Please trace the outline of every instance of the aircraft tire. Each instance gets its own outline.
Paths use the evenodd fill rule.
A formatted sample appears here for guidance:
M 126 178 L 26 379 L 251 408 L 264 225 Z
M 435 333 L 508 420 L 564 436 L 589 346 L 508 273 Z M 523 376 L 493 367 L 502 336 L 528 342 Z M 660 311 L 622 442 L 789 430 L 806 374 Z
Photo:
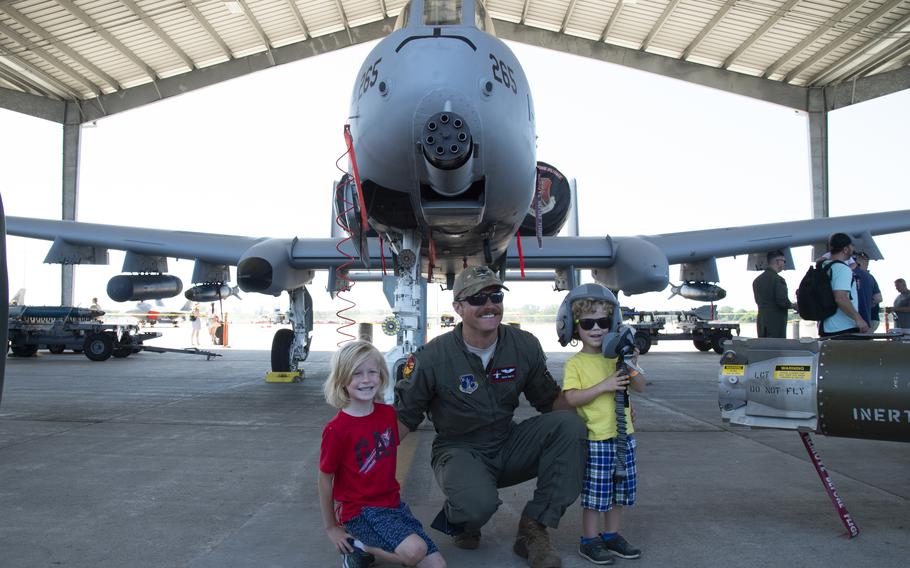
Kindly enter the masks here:
M 727 334 L 719 334 L 712 337 L 711 341 L 711 345 L 717 354 L 724 354 L 724 349 L 723 342 L 732 339 L 732 336 Z
M 651 337 L 647 334 L 642 332 L 637 332 L 634 337 L 634 343 L 637 348 L 642 355 L 647 353 L 650 349 L 652 345 Z
M 276 331 L 273 339 L 271 351 L 271 367 L 273 372 L 290 372 L 290 348 L 294 340 L 294 333 L 292 330 L 283 328 Z
M 114 350 L 114 339 L 110 333 L 90 333 L 86 336 L 83 348 L 85 356 L 92 361 L 104 361 L 110 358 Z
M 116 358 L 124 358 L 135 352 L 131 345 L 132 341 L 132 337 L 128 332 L 124 332 L 117 347 L 114 348 L 111 355 Z
M 47 347 L 49 352 L 53 354 L 62 354 L 65 350 L 65 346 L 61 344 L 52 344 Z
M 38 345 L 27 345 L 19 346 L 13 345 L 11 348 L 13 355 L 17 357 L 30 357 L 36 354 L 38 350 Z
M 693 343 L 696 348 L 697 349 L 702 352 L 706 352 L 710 350 L 712 346 L 707 340 L 703 339 L 693 339 Z

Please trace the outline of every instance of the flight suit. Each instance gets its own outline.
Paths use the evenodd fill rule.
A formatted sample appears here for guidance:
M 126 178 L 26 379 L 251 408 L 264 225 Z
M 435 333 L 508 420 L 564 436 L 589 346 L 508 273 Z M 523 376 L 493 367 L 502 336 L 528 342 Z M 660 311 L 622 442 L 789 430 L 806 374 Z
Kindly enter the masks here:
M 767 337 L 786 338 L 786 329 L 788 310 L 793 307 L 788 297 L 787 285 L 785 279 L 769 267 L 753 280 L 753 291 L 755 300 L 758 307 L 757 326 L 758 337 Z
M 584 475 L 586 427 L 575 411 L 550 411 L 561 389 L 546 368 L 546 359 L 538 340 L 530 333 L 508 326 L 500 325 L 495 351 L 486 370 L 478 356 L 467 350 L 460 323 L 453 331 L 438 337 L 417 351 L 396 387 L 396 408 L 399 420 L 412 431 L 417 429 L 426 414 L 431 418 L 437 433 L 433 443 L 432 464 L 437 482 L 446 496 L 445 511 L 448 522 L 474 530 L 485 524 L 501 503 L 496 490 L 537 477 L 537 488 L 523 513 L 550 527 L 556 527 L 566 508 L 573 503 L 581 491 Z M 516 424 L 512 419 L 521 393 L 541 414 Z

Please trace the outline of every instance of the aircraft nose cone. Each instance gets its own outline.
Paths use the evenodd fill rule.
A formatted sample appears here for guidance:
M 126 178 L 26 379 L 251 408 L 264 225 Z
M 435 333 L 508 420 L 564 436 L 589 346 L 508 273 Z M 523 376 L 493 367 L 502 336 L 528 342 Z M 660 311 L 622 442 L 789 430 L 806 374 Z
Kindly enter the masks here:
M 465 120 L 459 114 L 449 111 L 434 113 L 426 122 L 423 129 L 421 142 L 426 159 L 435 167 L 444 170 L 454 170 L 465 164 L 470 159 L 473 144 L 471 132 Z

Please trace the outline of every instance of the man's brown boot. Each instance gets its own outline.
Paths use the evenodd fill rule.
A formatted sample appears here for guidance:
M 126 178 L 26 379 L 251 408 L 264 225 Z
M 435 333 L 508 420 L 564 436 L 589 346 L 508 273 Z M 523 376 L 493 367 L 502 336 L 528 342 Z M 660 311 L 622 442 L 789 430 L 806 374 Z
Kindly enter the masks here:
M 478 549 L 481 537 L 481 533 L 479 529 L 472 530 L 466 529 L 465 531 L 452 537 L 454 543 L 457 548 L 472 550 L 474 549 Z
M 513 549 L 516 554 L 527 559 L 530 568 L 561 568 L 561 558 L 552 547 L 549 540 L 545 525 L 526 515 L 522 515 L 518 528 L 517 537 Z

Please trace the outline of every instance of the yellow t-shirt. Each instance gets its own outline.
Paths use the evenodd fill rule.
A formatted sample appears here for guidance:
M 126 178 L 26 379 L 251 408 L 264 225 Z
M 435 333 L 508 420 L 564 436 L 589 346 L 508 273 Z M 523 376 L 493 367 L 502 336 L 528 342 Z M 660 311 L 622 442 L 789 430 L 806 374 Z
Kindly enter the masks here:
M 607 358 L 600 354 L 592 354 L 579 352 L 567 361 L 564 369 L 563 390 L 578 389 L 584 389 L 593 386 L 614 373 L 616 365 L 616 359 Z M 589 403 L 576 409 L 578 413 L 586 422 L 589 440 L 605 440 L 617 436 L 615 397 L 615 392 L 609 392 L 601 395 Z M 626 417 L 627 434 L 634 433 L 629 406 L 625 411 Z

